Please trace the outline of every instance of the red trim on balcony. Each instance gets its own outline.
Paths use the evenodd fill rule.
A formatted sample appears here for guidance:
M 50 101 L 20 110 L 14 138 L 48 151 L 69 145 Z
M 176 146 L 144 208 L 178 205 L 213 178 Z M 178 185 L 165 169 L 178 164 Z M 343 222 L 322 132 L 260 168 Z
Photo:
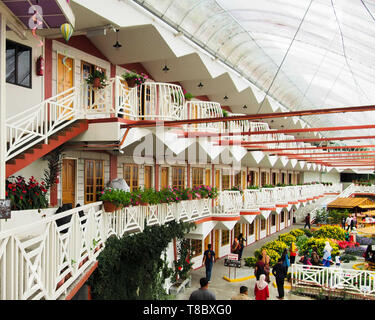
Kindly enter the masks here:
M 98 262 L 97 260 L 94 264 L 86 274 L 84 274 L 84 275 L 78 283 L 69 293 L 66 297 L 65 300 L 71 300 L 82 286 L 83 286 L 88 279 L 98 266 Z
M 301 200 L 297 200 L 300 202 L 307 202 L 307 199 L 303 199 Z
M 283 207 L 288 207 L 288 205 L 286 204 L 276 204 L 276 207 L 280 207 L 285 208 Z
M 298 201 L 291 201 L 289 202 L 287 203 L 289 204 L 298 204 Z
M 211 217 L 208 217 L 200 219 L 195 221 L 196 224 L 199 224 L 210 221 L 238 221 L 240 220 L 240 216 L 226 217 L 222 217 L 215 216 Z
M 240 211 L 240 215 L 257 215 L 262 213 L 259 211 Z
M 271 210 L 269 211 L 276 210 L 276 207 L 261 207 L 259 209 L 264 211 Z

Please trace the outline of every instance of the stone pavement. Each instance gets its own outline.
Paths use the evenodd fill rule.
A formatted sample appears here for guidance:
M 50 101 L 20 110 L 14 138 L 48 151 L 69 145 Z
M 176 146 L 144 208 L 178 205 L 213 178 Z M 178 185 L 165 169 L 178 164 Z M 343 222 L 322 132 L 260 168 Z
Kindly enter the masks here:
M 255 276 L 250 279 L 238 282 L 230 282 L 224 279 L 223 276 L 229 277 L 228 268 L 224 266 L 224 257 L 214 264 L 209 289 L 215 293 L 217 300 L 229 300 L 233 296 L 238 293 L 240 286 L 244 285 L 249 288 L 249 295 L 251 299 L 254 299 Z M 295 224 L 256 242 L 248 246 L 244 249 L 243 258 L 249 257 L 254 255 L 254 251 L 260 248 L 265 244 L 273 240 L 277 239 L 279 234 L 286 233 L 292 230 L 292 229 L 303 228 L 303 225 Z M 192 291 L 200 287 L 199 282 L 200 278 L 205 277 L 205 268 L 203 267 L 192 272 L 192 283 L 190 288 L 186 288 L 185 291 L 178 294 L 175 299 L 178 300 L 188 300 Z M 248 277 L 254 275 L 253 268 L 242 265 L 242 267 L 236 269 L 236 279 Z M 285 288 L 285 300 L 313 300 L 310 298 L 291 294 L 289 289 Z M 271 275 L 271 282 L 269 286 L 270 296 L 269 300 L 279 300 L 275 297 L 278 295 L 277 288 L 272 284 L 275 280 L 274 276 Z M 234 268 L 231 268 L 231 278 L 234 278 Z M 285 282 L 286 287 L 291 285 L 287 282 Z

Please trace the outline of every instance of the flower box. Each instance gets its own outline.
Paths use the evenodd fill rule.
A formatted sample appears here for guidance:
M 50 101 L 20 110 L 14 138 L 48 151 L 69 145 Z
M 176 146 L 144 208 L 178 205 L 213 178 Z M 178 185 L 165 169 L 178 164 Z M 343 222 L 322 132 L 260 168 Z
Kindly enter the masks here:
M 181 292 L 182 292 L 187 288 L 191 286 L 191 276 L 186 279 L 182 281 L 178 281 L 172 285 L 169 289 L 169 294 L 177 295 L 178 294 Z
M 106 212 L 113 212 L 118 210 L 122 208 L 121 207 L 116 205 L 113 203 L 109 201 L 103 201 L 103 205 L 105 213 Z

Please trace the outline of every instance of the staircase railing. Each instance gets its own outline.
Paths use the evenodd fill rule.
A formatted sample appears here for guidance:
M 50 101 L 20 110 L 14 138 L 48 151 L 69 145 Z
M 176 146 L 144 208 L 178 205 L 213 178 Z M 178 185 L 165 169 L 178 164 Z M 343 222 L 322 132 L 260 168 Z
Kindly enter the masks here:
M 77 89 L 74 87 L 46 100 L 35 106 L 6 119 L 7 142 L 8 142 L 6 159 L 7 161 L 35 145 L 41 142 L 48 143 L 48 138 L 61 129 L 78 119 L 79 110 L 77 96 Z

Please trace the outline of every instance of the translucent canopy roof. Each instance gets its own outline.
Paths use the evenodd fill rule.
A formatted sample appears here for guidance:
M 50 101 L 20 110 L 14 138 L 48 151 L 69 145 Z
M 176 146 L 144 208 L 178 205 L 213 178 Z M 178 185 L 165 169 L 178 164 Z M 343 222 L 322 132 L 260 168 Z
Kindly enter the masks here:
M 206 49 L 209 52 L 236 70 L 288 109 L 295 110 L 350 106 L 370 105 L 375 103 L 375 0 L 213 0 L 146 0 L 136 1 L 152 11 Z M 373 124 L 374 112 L 303 117 L 311 126 Z M 324 136 L 346 136 L 375 134 L 370 130 L 359 131 L 327 132 Z M 365 141 L 373 144 L 374 139 Z M 349 144 L 359 144 L 355 140 Z

